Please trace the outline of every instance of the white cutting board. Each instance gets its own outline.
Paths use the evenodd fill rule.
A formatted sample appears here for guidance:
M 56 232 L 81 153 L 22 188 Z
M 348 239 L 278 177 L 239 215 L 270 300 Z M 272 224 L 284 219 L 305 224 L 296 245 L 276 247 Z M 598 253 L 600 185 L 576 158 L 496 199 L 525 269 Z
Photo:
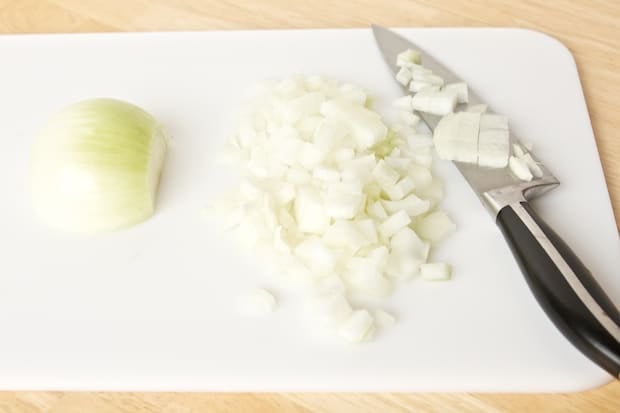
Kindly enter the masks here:
M 375 95 L 378 108 L 386 108 L 400 93 L 376 48 L 370 29 L 179 33 L 0 36 L 0 189 L 0 389 L 280 391 L 574 391 L 601 385 L 611 378 L 572 347 L 551 324 L 532 296 L 496 226 L 450 163 L 436 165 L 447 186 L 444 206 L 460 228 L 433 256 L 454 264 L 454 281 L 434 284 L 414 281 L 397 291 L 384 307 L 398 314 L 400 322 L 369 344 L 353 346 L 309 334 L 299 320 L 299 299 L 269 283 L 267 275 L 201 216 L 203 206 L 221 181 L 222 171 L 212 163 L 213 155 L 234 128 L 242 97 L 254 81 L 297 73 L 323 74 L 364 86 Z M 620 305 L 620 244 L 575 64 L 568 50 L 557 41 L 537 32 L 509 29 L 409 29 L 401 31 L 463 76 L 497 111 L 509 115 L 514 132 L 535 143 L 535 152 L 563 182 L 561 187 L 536 203 L 537 209 L 582 257 L 615 303 Z M 49 115 L 73 101 L 101 96 L 126 99 L 149 110 L 166 125 L 176 141 L 166 164 L 156 216 L 136 228 L 100 236 L 76 237 L 49 231 L 33 219 L 27 184 L 30 145 L 37 129 Z M 233 302 L 244 289 L 266 284 L 278 292 L 281 305 L 273 315 L 260 320 L 241 318 Z

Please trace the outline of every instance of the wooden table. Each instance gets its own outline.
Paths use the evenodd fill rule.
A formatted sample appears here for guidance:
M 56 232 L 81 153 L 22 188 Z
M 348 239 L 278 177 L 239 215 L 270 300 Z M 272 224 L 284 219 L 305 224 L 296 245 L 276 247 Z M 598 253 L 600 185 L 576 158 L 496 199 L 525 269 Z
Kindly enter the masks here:
M 620 1 L 616 0 L 440 0 L 383 0 L 261 0 L 0 0 L 0 33 L 94 32 L 113 31 L 192 30 L 272 28 L 366 27 L 373 23 L 389 26 L 509 26 L 536 29 L 555 36 L 569 47 L 577 61 L 617 221 L 620 221 Z M 224 394 L 62 393 L 36 392 L 0 393 L 0 412 L 63 412 L 120 412 L 135 413 L 160 411 L 177 413 L 202 412 L 250 412 L 254 413 L 299 412 L 345 413 L 350 412 L 543 412 L 620 412 L 620 382 L 614 382 L 602 388 L 579 394 L 528 395 L 470 394 Z

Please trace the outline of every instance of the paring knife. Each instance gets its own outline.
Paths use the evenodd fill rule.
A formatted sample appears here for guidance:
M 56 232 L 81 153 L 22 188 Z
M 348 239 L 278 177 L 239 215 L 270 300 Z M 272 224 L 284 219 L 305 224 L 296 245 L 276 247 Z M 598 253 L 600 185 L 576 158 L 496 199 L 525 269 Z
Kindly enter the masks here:
M 546 313 L 568 340 L 589 358 L 615 377 L 620 379 L 620 313 L 586 267 L 563 241 L 536 213 L 528 201 L 558 186 L 560 182 L 540 163 L 544 175 L 529 182 L 523 182 L 513 177 L 507 168 L 496 169 L 482 168 L 472 164 L 453 162 L 492 215 L 500 229 L 522 271 L 531 290 Z M 374 37 L 388 66 L 395 74 L 399 69 L 396 65 L 397 55 L 407 49 L 413 49 L 422 53 L 422 64 L 444 79 L 446 83 L 463 81 L 430 55 L 408 40 L 389 30 L 378 26 L 373 26 Z M 420 113 L 421 118 L 432 131 L 440 120 L 437 116 Z M 469 105 L 484 103 L 469 89 Z M 511 136 L 511 142 L 519 142 L 515 136 Z

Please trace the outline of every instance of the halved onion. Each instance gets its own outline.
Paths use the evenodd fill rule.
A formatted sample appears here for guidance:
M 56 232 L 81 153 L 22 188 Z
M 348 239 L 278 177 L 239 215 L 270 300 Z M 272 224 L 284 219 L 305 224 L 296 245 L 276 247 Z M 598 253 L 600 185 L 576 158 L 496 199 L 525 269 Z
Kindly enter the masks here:
M 94 99 L 80 102 L 68 107 L 52 117 L 41 131 L 34 145 L 32 157 L 32 194 L 34 209 L 41 218 L 52 227 L 70 232 L 90 233 L 114 230 L 130 226 L 149 218 L 154 212 L 157 189 L 167 147 L 167 139 L 160 125 L 151 115 L 133 104 L 113 99 Z

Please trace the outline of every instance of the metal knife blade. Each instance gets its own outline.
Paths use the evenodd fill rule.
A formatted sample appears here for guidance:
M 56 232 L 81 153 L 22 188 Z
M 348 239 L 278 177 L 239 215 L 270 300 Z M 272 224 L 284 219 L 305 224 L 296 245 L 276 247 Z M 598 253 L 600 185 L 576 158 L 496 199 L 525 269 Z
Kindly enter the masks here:
M 536 160 L 543 172 L 543 176 L 528 182 L 524 182 L 513 176 L 507 168 L 484 168 L 473 164 L 458 162 L 453 162 L 472 188 L 479 196 L 492 214 L 496 214 L 501 207 L 496 200 L 490 199 L 498 197 L 489 197 L 489 193 L 498 191 L 508 198 L 513 194 L 531 199 L 543 194 L 559 185 L 559 180 L 553 176 L 545 166 Z M 372 29 L 376 41 L 385 61 L 392 72 L 396 73 L 400 69 L 396 65 L 397 55 L 407 49 L 413 49 L 419 51 L 422 55 L 423 65 L 445 80 L 446 83 L 464 81 L 421 48 L 407 39 L 389 30 L 373 24 Z M 423 113 L 418 113 L 422 119 L 432 131 L 436 127 L 440 117 Z M 470 87 L 468 94 L 470 106 L 484 103 Z M 519 141 L 511 131 L 511 143 Z M 405 93 L 409 94 L 408 88 L 403 87 Z M 464 105 L 460 105 L 456 110 L 462 110 Z

